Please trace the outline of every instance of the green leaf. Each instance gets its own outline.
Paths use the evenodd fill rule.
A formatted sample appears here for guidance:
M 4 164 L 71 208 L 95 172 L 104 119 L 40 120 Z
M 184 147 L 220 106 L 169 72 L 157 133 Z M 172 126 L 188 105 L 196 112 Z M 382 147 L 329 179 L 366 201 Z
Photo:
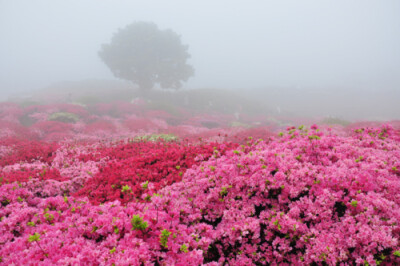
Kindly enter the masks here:
M 114 247 L 110 250 L 110 254 L 112 254 L 116 251 L 116 247 Z
M 36 233 L 34 235 L 30 235 L 28 239 L 29 243 L 30 242 L 40 241 L 40 234 Z
M 180 247 L 180 251 L 184 252 L 185 253 L 189 252 L 188 251 L 188 248 L 186 244 L 184 244 Z
M 148 223 L 142 220 L 144 219 L 138 215 L 133 215 L 133 218 L 131 219 L 132 229 L 135 230 L 139 230 L 143 231 L 148 228 Z
M 145 189 L 149 188 L 148 187 L 149 181 L 146 181 L 143 185 L 142 183 L 142 188 Z
M 160 236 L 160 242 L 161 246 L 165 247 L 163 248 L 168 248 L 168 239 L 171 234 L 172 233 L 167 230 L 168 229 L 163 229 Z
M 124 187 L 123 185 L 121 192 L 122 190 L 122 193 L 130 192 L 131 191 L 131 187 L 127 185 L 125 185 Z

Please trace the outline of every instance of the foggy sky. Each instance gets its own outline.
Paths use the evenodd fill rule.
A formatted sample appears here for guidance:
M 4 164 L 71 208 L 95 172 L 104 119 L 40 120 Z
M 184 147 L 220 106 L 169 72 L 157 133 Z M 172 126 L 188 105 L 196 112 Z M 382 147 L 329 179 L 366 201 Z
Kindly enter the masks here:
M 216 1 L 160 0 L 127 1 L 73 0 L 0 0 L 0 101 L 11 94 L 41 88 L 60 81 L 95 79 L 115 79 L 109 70 L 96 55 L 102 43 L 108 43 L 116 30 L 136 21 L 147 21 L 156 23 L 160 29 L 169 28 L 181 35 L 182 42 L 189 45 L 190 62 L 195 69 L 195 76 L 183 86 L 188 88 L 211 87 L 225 88 L 288 87 L 327 89 L 346 88 L 360 88 L 368 90 L 400 90 L 400 1 L 396 0 L 340 0 L 244 1 L 220 0 Z

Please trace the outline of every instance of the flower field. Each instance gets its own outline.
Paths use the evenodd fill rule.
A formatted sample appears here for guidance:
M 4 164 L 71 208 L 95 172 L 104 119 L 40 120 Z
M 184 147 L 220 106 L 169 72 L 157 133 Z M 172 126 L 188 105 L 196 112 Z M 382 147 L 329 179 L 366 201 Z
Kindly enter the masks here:
M 189 109 L 178 108 L 172 111 L 152 108 L 145 102 L 139 100 L 133 103 L 100 103 L 84 106 L 73 104 L 48 104 L 24 106 L 13 103 L 0 103 L 0 265 L 307 265 L 400 265 L 400 123 L 395 121 L 389 124 L 369 123 L 355 123 L 344 126 L 311 123 L 302 127 L 298 121 L 292 121 L 293 126 L 282 125 L 269 117 L 245 118 L 238 122 L 234 116 L 220 113 L 194 113 Z

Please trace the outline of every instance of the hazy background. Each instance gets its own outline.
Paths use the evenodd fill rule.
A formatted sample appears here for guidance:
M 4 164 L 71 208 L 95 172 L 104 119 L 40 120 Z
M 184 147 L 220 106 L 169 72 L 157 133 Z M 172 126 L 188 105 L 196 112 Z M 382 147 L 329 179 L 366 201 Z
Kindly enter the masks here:
M 182 42 L 189 45 L 190 63 L 195 69 L 195 76 L 185 84 L 184 88 L 218 88 L 242 90 L 259 98 L 265 97 L 265 103 L 271 105 L 274 110 L 288 109 L 306 114 L 318 114 L 319 110 L 325 115 L 343 116 L 356 110 L 367 118 L 400 118 L 400 108 L 397 103 L 400 99 L 400 1 L 396 0 L 338 0 L 332 1 L 316 0 L 236 1 L 228 0 L 209 1 L 166 0 L 126 1 L 75 0 L 0 0 L 0 101 L 16 95 L 24 96 L 35 90 L 51 86 L 62 81 L 76 81 L 96 79 L 109 80 L 115 79 L 97 54 L 102 43 L 108 43 L 116 30 L 136 21 L 148 21 L 156 23 L 160 29 L 170 28 L 182 36 Z

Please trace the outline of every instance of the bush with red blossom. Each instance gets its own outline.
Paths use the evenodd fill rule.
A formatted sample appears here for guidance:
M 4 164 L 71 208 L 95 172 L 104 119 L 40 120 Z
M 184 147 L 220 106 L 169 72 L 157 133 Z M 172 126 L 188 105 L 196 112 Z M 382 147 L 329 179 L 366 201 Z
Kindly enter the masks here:
M 116 132 L 116 127 L 111 121 L 103 120 L 97 120 L 97 121 L 90 123 L 86 124 L 83 131 L 85 132 L 83 133 L 89 134 L 97 132 L 108 132 L 112 133 Z
M 138 117 L 136 118 L 130 118 L 125 120 L 123 124 L 124 127 L 131 131 L 143 131 L 148 132 L 155 128 L 155 124 L 149 119 Z
M 140 189 L 146 191 L 141 201 L 123 204 L 118 200 L 100 205 L 92 205 L 86 198 L 64 197 L 60 196 L 43 198 L 14 183 L 0 186 L 0 264 L 42 264 L 46 265 L 67 264 L 164 265 L 271 265 L 282 264 L 305 265 L 363 265 L 400 265 L 400 198 L 398 194 L 400 187 L 400 146 L 398 132 L 387 126 L 354 131 L 352 136 L 338 136 L 330 132 L 322 133 L 315 125 L 309 129 L 291 127 L 279 137 L 250 143 L 227 150 L 223 156 L 197 157 L 201 162 L 186 170 L 181 180 L 154 192 L 158 182 L 138 182 Z M 123 143 L 85 153 L 78 161 L 83 163 L 97 160 L 107 153 L 114 164 L 106 166 L 103 171 L 109 168 L 121 169 L 117 162 L 129 162 L 129 156 L 144 157 L 136 163 L 150 162 L 149 167 L 163 161 L 163 155 L 175 158 L 173 154 L 159 147 L 168 143 L 161 143 L 149 148 Z M 121 191 L 131 194 L 133 186 L 122 184 Z M 160 157 L 152 156 L 149 151 L 158 152 Z M 173 166 L 177 166 L 166 161 L 164 166 Z
M 175 142 L 171 142 L 159 141 L 155 142 L 149 141 L 134 141 L 102 149 L 92 154 L 88 154 L 80 157 L 81 161 L 86 161 L 90 160 L 95 161 L 106 156 L 109 161 L 104 168 L 101 168 L 98 173 L 88 180 L 82 189 L 75 194 L 77 196 L 84 196 L 89 198 L 92 203 L 97 204 L 117 200 L 126 203 L 136 199 L 140 199 L 142 194 L 148 192 L 141 185 L 145 182 L 151 182 L 155 192 L 161 188 L 176 182 L 180 181 L 186 170 L 201 161 L 206 160 L 212 156 L 221 156 L 228 150 L 238 146 L 231 143 L 222 144 L 216 143 L 208 143 L 197 145 L 193 145 Z
M 245 144 L 252 139 L 256 140 L 261 139 L 266 140 L 271 137 L 276 135 L 276 134 L 272 132 L 270 128 L 264 127 L 253 127 L 251 128 L 243 129 L 236 133 L 228 135 L 226 139 L 228 141 L 237 142 L 235 143 Z
M 72 130 L 73 126 L 70 124 L 57 121 L 42 121 L 44 122 L 40 122 L 36 123 L 29 128 L 32 129 L 30 130 L 39 132 L 40 136 L 39 134 L 40 139 L 47 140 L 57 141 L 70 136 L 72 134 Z
M 27 168 L 23 167 L 15 170 L 5 171 L 0 171 L 0 184 L 6 184 L 14 182 L 23 183 L 21 182 L 36 181 L 50 180 L 61 181 L 65 181 L 69 178 L 60 176 L 58 169 L 44 167 L 41 169 L 31 168 Z
M 17 121 L 23 114 L 23 110 L 18 104 L 9 102 L 0 102 L 0 120 L 13 121 Z
M 33 133 L 27 128 L 21 125 L 18 121 L 13 121 L 15 122 L 0 120 L 0 139 L 14 137 L 32 139 L 30 138 L 34 138 L 35 134 L 31 134 Z
M 273 128 L 228 128 L 233 117 L 201 114 L 191 119 L 190 110 L 164 108 L 167 112 L 161 111 L 157 104 L 131 103 L 98 104 L 86 107 L 66 104 L 41 105 L 22 107 L 15 104 L 0 103 L 0 265 L 210 265 L 400 265 L 400 123 L 395 121 L 392 126 L 368 122 L 353 123 L 347 126 L 301 127 L 288 127 L 286 131 L 275 135 Z M 73 114 L 80 119 L 71 124 L 47 120 L 57 113 Z M 158 135 L 138 137 L 151 132 L 173 134 L 184 140 L 178 141 L 175 136 L 169 135 L 171 142 L 159 140 Z M 241 115 L 239 120 L 247 124 L 259 122 L 266 124 L 262 116 L 256 118 Z M 176 111 L 179 115 L 174 117 L 168 110 Z
M 17 163 L 26 162 L 31 162 L 38 161 L 46 163 L 50 163 L 54 156 L 55 151 L 59 148 L 59 144 L 56 143 L 31 140 L 16 138 L 4 138 L 0 140 L 0 146 L 8 147 L 9 151 L 1 156 L 0 157 L 0 166 L 12 165 Z

